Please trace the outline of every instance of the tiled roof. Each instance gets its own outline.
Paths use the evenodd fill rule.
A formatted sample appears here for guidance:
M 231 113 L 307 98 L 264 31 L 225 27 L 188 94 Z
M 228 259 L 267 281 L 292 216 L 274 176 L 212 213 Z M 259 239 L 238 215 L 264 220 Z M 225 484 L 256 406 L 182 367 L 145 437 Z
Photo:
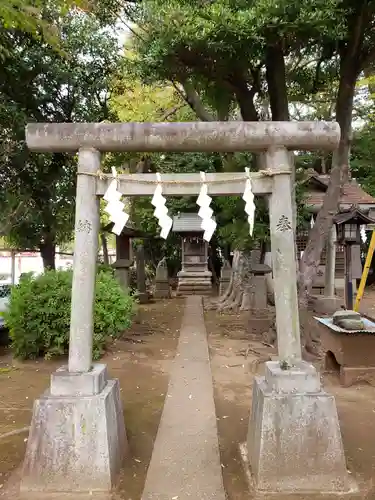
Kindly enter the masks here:
M 356 207 L 355 209 L 351 209 L 342 211 L 337 214 L 334 218 L 334 222 L 339 225 L 345 223 L 349 221 L 355 222 L 360 225 L 374 224 L 375 220 L 370 217 L 366 216 L 366 214 Z
M 340 201 L 341 204 L 356 205 L 375 205 L 375 198 L 365 192 L 355 180 L 351 180 L 343 186 L 343 189 Z M 310 181 L 313 179 L 323 187 L 320 191 L 318 187 L 311 186 L 311 191 L 306 196 L 306 203 L 309 205 L 322 205 L 326 188 L 329 182 L 329 175 L 320 175 L 316 174 L 310 177 Z
M 204 232 L 201 226 L 202 220 L 197 213 L 181 213 L 173 217 L 173 222 L 172 231 L 180 233 L 185 232 L 198 232 L 202 233 Z

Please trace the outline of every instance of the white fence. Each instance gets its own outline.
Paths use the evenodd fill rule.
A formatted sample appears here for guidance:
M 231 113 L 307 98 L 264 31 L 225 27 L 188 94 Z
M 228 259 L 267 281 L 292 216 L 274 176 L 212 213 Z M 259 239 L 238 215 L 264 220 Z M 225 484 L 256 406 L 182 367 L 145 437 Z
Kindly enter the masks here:
M 22 252 L 20 253 L 15 253 L 13 258 L 14 260 L 14 282 L 18 283 L 21 274 L 31 272 L 37 274 L 43 273 L 43 261 L 39 253 L 35 252 Z M 12 253 L 9 251 L 2 251 L 0 254 L 0 281 L 12 281 Z M 73 265 L 73 256 L 69 255 L 62 255 L 56 254 L 56 269 L 66 269 Z
M 12 258 L 12 251 L 0 251 L 0 281 L 12 282 L 12 275 L 14 271 L 14 283 L 18 283 L 21 274 L 31 272 L 35 274 L 40 274 L 44 271 L 43 261 L 39 252 L 15 252 Z M 67 269 L 73 266 L 73 255 L 69 254 L 56 252 L 55 263 L 57 269 Z M 115 254 L 111 250 L 109 257 L 110 263 L 115 262 Z

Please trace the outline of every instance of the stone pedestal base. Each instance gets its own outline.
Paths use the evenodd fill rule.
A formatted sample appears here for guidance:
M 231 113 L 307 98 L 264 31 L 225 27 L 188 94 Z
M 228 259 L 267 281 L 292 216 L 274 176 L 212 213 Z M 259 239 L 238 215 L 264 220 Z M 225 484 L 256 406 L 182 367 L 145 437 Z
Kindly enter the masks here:
M 97 365 L 89 375 L 69 374 L 63 370 L 53 374 L 51 384 L 54 394 L 49 390 L 39 399 L 35 401 L 31 426 L 24 463 L 21 485 L 21 493 L 38 492 L 38 498 L 42 494 L 71 492 L 82 493 L 111 491 L 127 450 L 127 442 L 120 397 L 118 380 L 106 380 L 105 365 Z M 68 395 L 69 387 L 74 387 L 73 380 L 68 381 L 69 375 L 75 380 L 78 390 L 75 395 Z M 81 376 L 85 379 L 81 384 L 78 380 Z M 78 395 L 81 391 L 86 395 Z M 89 395 L 90 389 L 93 394 Z
M 270 333 L 275 321 L 275 316 L 266 310 L 264 311 L 258 311 L 249 315 L 249 319 L 247 325 L 247 331 L 249 335 L 264 336 L 264 340 L 270 336 Z M 269 338 L 267 341 L 273 342 L 273 339 Z
M 149 297 L 148 293 L 144 292 L 138 292 L 137 295 L 138 302 L 141 304 L 145 304 L 149 302 Z
M 120 283 L 121 287 L 125 293 L 128 293 L 131 284 L 130 281 L 130 268 L 133 264 L 133 261 L 125 259 L 119 259 L 111 265 L 115 270 L 115 276 L 119 283 Z
M 255 310 L 267 310 L 267 290 L 266 275 L 253 275 L 252 278 L 253 297 L 253 301 L 252 308 Z
M 336 296 L 317 295 L 310 298 L 310 304 L 314 311 L 320 314 L 326 314 L 331 315 L 335 312 L 339 310 L 344 306 L 344 302 L 343 298 Z
M 212 273 L 208 271 L 198 272 L 188 272 L 182 271 L 178 273 L 178 279 L 177 296 L 186 295 L 212 295 L 212 286 L 211 279 Z
M 170 298 L 171 296 L 170 289 L 169 280 L 165 280 L 161 281 L 162 280 L 157 280 L 155 283 L 155 288 L 154 297 L 157 298 Z
M 253 389 L 252 411 L 250 420 L 247 445 L 249 462 L 255 489 L 262 492 L 299 493 L 324 493 L 344 493 L 350 491 L 352 486 L 347 472 L 337 412 L 334 397 L 327 394 L 321 389 L 319 376 L 313 366 L 303 362 L 291 369 L 282 370 L 278 361 L 266 362 L 266 372 L 265 377 L 256 378 Z

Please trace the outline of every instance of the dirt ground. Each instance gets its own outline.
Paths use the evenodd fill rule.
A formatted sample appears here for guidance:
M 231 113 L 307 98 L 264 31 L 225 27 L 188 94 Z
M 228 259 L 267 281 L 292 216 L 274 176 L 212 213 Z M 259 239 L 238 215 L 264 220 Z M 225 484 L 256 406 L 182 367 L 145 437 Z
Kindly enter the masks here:
M 108 365 L 109 375 L 119 379 L 130 451 L 129 457 L 120 478 L 117 490 L 113 496 L 113 500 L 135 500 L 140 499 L 163 406 L 168 383 L 169 366 L 175 355 L 184 303 L 183 299 L 170 301 L 158 302 L 140 307 L 139 321 L 112 348 L 102 360 Z M 14 498 L 6 486 L 7 481 L 22 461 L 26 446 L 27 432 L 1 440 L 3 434 L 29 426 L 33 400 L 43 393 L 48 386 L 50 373 L 67 361 L 65 360 L 45 361 L 13 362 L 9 353 L 3 351 L 0 357 L 0 496 L 10 500 Z
M 183 298 L 157 302 L 141 307 L 138 323 L 117 342 L 104 358 L 113 377 L 119 378 L 130 449 L 130 453 L 112 500 L 140 500 L 167 388 L 170 364 L 175 354 L 184 304 Z M 275 349 L 263 343 L 259 331 L 249 329 L 249 313 L 235 314 L 219 314 L 209 309 L 205 314 L 210 349 L 224 484 L 229 500 L 247 500 L 251 499 L 237 444 L 245 441 L 251 404 L 251 392 L 254 375 L 262 373 L 264 362 L 276 355 Z M 50 373 L 65 361 L 61 360 L 19 363 L 12 360 L 9 352 L 3 351 L 0 355 L 0 497 L 14 500 L 6 486 L 9 478 L 22 461 L 27 439 L 27 432 L 2 438 L 4 434 L 27 427 L 30 423 L 32 403 L 48 386 Z M 360 486 L 362 499 L 375 500 L 375 388 L 367 385 L 360 385 L 345 389 L 340 386 L 337 377 L 332 374 L 323 374 L 323 383 L 326 389 L 336 397 L 348 467 Z M 375 313 L 375 290 L 365 294 L 363 306 L 368 314 Z

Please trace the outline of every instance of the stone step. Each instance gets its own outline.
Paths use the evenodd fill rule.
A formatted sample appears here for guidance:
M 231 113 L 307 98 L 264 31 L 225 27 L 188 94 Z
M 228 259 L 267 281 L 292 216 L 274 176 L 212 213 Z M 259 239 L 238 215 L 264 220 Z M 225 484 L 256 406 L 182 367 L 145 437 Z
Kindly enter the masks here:
M 211 286 L 180 286 L 176 289 L 179 291 L 210 291 L 211 293 L 212 288 Z

